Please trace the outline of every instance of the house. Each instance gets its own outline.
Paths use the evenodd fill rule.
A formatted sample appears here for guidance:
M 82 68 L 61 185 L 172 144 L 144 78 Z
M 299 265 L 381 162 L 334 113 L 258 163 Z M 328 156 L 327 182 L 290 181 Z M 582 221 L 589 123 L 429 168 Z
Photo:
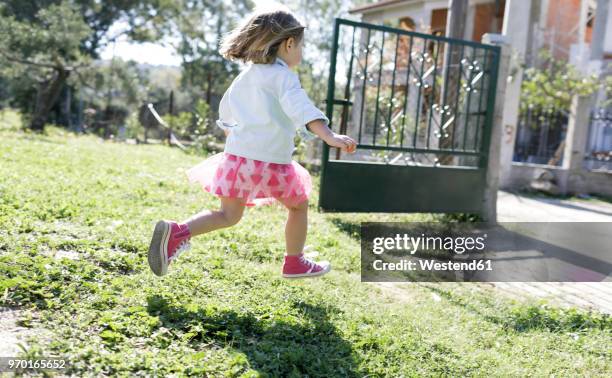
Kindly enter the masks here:
M 447 20 L 448 0 L 384 0 L 351 9 L 348 14 L 360 15 L 363 22 L 378 24 L 382 23 L 408 30 L 432 34 L 445 34 Z M 466 22 L 466 27 L 462 39 L 480 41 L 483 34 L 489 32 L 501 32 L 505 4 L 505 0 L 487 0 L 483 1 L 470 1 Z
M 462 39 L 480 42 L 484 33 L 501 33 L 504 21 L 530 20 L 526 26 L 529 37 L 525 49 L 525 60 L 528 65 L 537 64 L 537 52 L 543 48 L 548 49 L 555 58 L 568 60 L 578 66 L 584 67 L 584 62 L 589 61 L 597 4 L 597 0 L 522 0 L 512 9 L 516 11 L 506 20 L 506 0 L 468 0 Z M 385 25 L 424 33 L 445 35 L 449 0 L 383 0 L 349 9 L 349 14 L 357 16 L 364 22 Z M 601 17 L 607 25 L 602 31 L 598 40 L 603 51 L 602 60 L 612 60 L 612 7 L 608 6 L 607 17 Z M 603 3 L 609 0 L 599 1 Z
M 562 130 L 553 130 L 553 122 L 541 121 L 542 117 L 533 117 L 535 125 L 524 125 L 523 118 L 519 117 L 523 67 L 544 67 L 539 51 L 546 50 L 554 59 L 568 62 L 585 75 L 597 75 L 603 80 L 612 73 L 612 0 L 465 0 L 465 15 L 453 24 L 453 33 L 447 33 L 450 0 L 381 0 L 349 9 L 349 14 L 366 23 L 386 26 L 437 36 L 449 36 L 466 41 L 481 42 L 485 34 L 500 34 L 512 51 L 503 114 L 504 140 L 501 154 L 500 187 L 510 188 L 521 179 L 530 179 L 535 168 L 544 166 L 552 169 L 566 191 L 612 193 L 612 131 L 609 112 L 597 110 L 606 117 L 588 117 L 589 111 L 596 112 L 596 107 L 584 108 L 581 112 L 586 114 L 571 131 L 590 129 L 589 135 L 582 135 L 587 146 L 578 146 L 587 158 L 597 155 L 605 158 L 584 162 L 586 181 L 582 188 L 564 183 L 568 164 L 560 155 L 568 155 L 565 142 L 568 119 L 554 115 L 555 122 L 563 122 Z M 464 85 L 474 92 L 469 83 L 482 84 L 482 72 L 487 72 L 486 57 L 470 47 L 453 48 L 450 41 L 435 38 L 414 48 L 412 38 L 398 37 L 396 54 L 399 58 L 392 62 L 393 50 L 388 57 L 384 38 L 370 39 L 370 34 L 359 33 L 358 63 L 371 51 L 380 51 L 380 58 L 370 64 L 380 70 L 371 78 L 361 80 L 363 75 L 352 80 L 353 100 L 352 115 L 340 117 L 341 130 L 361 136 L 363 131 L 367 143 L 378 143 L 378 134 L 386 131 L 386 142 L 404 117 L 416 118 L 410 131 L 415 130 L 410 141 L 413 147 L 430 146 L 430 125 L 439 130 L 450 124 L 451 135 L 469 135 L 480 110 L 464 93 Z M 516 147 L 525 144 L 535 148 L 524 159 L 516 160 Z M 465 80 L 455 96 L 447 96 L 447 87 L 453 91 L 453 76 Z M 592 104 L 605 104 L 606 94 L 601 89 Z M 397 108 L 394 102 L 396 94 L 404 95 L 408 102 Z M 438 117 L 436 110 L 448 106 L 456 112 Z M 444 139 L 437 136 L 432 142 L 441 149 Z M 470 165 L 462 159 L 444 164 Z M 577 116 L 569 109 L 562 109 L 559 114 Z M 410 70 L 415 59 L 425 63 Z M 376 85 L 375 95 L 369 96 L 369 88 Z M 446 148 L 463 148 L 455 143 Z M 379 97 L 383 105 L 384 114 L 379 108 Z M 418 123 L 426 119 L 427 127 Z M 468 72 L 466 66 L 477 68 Z M 467 61 L 462 51 L 471 57 Z
M 357 29 L 350 38 L 342 33 L 340 47 L 345 49 L 358 43 L 348 51 L 341 51 L 338 63 L 339 71 L 346 71 L 345 66 L 353 67 L 353 54 L 355 58 L 353 75 L 344 97 L 351 100 L 350 115 L 344 109 L 340 124 L 340 131 L 356 136 L 359 143 L 384 144 L 398 144 L 402 149 L 406 144 L 415 149 L 429 149 L 433 146 L 471 151 L 478 148 L 480 128 L 476 123 L 482 123 L 481 94 L 489 86 L 490 71 L 485 71 L 492 63 L 492 54 L 476 45 L 451 42 L 421 35 L 398 35 Z M 444 36 L 446 32 L 448 1 L 385 0 L 351 9 L 350 14 L 359 15 L 362 21 L 369 24 L 378 24 L 436 36 Z M 505 0 L 497 1 L 481 1 L 471 5 L 464 33 L 459 39 L 480 41 L 485 33 L 501 31 L 505 9 Z M 404 158 L 425 164 L 434 157 L 430 155 L 404 154 Z M 401 154 L 390 154 L 391 161 Z M 468 128 L 467 118 L 475 122 Z M 474 159 L 470 164 L 476 164 Z

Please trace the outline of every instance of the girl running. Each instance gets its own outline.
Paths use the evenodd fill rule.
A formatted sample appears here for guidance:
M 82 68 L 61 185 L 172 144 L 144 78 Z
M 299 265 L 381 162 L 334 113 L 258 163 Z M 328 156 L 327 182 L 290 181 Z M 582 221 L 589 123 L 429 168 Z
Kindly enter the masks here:
M 292 159 L 296 131 L 308 139 L 319 137 L 330 146 L 340 148 L 349 154 L 355 151 L 356 143 L 351 137 L 334 133 L 328 128 L 329 120 L 311 101 L 302 87 L 297 74 L 291 70 L 301 62 L 305 27 L 286 9 L 255 13 L 242 25 L 223 38 L 219 52 L 225 59 L 242 61 L 247 65 L 233 81 L 220 100 L 218 125 L 227 136 L 224 152 L 212 156 L 187 171 L 188 181 L 199 183 L 205 191 L 215 195 L 220 199 L 220 210 L 205 210 L 180 223 L 161 219 L 155 226 L 148 254 L 148 262 L 153 272 L 159 276 L 166 274 L 169 264 L 190 246 L 190 239 L 194 236 L 238 224 L 246 207 L 280 203 L 287 209 L 288 215 L 285 227 L 286 248 L 282 270 L 282 277 L 291 278 L 320 276 L 330 271 L 331 265 L 326 261 L 316 262 L 304 256 L 303 252 L 307 231 L 308 199 L 312 188 L 311 177 L 307 170 Z

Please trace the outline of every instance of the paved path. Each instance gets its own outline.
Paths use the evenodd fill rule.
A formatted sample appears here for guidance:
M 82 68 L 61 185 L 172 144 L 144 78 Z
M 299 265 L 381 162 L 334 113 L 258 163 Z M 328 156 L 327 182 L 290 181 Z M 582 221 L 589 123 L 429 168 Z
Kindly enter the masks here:
M 577 199 L 565 200 L 546 197 L 520 195 L 514 193 L 498 191 L 498 222 L 612 222 L 612 204 L 597 200 L 585 200 Z M 474 285 L 493 288 L 500 294 L 521 301 L 532 299 L 546 299 L 549 303 L 562 307 L 577 307 L 612 314 L 612 277 L 608 277 L 607 282 L 488 282 L 460 283 L 464 285 Z M 381 282 L 374 284 L 399 300 L 410 295 L 411 283 Z
M 543 197 L 531 197 L 503 191 L 499 191 L 497 204 L 498 208 L 498 222 L 612 222 L 612 204 L 597 200 L 582 200 L 578 199 L 566 200 Z M 595 309 L 612 315 L 612 277 L 608 277 L 608 282 L 554 283 L 541 282 L 537 283 L 508 282 L 491 284 L 507 295 L 519 299 L 529 297 L 543 298 L 562 306 L 576 306 L 588 309 Z
M 498 210 L 498 222 L 552 222 L 612 222 L 612 204 L 597 200 L 580 200 L 576 199 L 568 200 L 564 200 L 542 197 L 543 198 L 529 197 L 504 191 L 498 191 L 498 198 L 497 202 Z

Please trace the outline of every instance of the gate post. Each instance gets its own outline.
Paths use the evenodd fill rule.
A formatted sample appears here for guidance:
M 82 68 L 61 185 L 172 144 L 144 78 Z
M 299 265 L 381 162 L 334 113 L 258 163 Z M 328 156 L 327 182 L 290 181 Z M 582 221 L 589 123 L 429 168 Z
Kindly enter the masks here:
M 596 96 L 592 94 L 585 96 L 574 95 L 572 99 L 563 155 L 562 168 L 567 170 L 567 174 L 560 184 L 561 193 L 566 194 L 570 192 L 581 193 L 584 189 L 584 176 L 582 173 L 586 147 L 590 125 L 590 120 L 591 112 L 595 105 Z
M 503 113 L 505 101 L 505 94 L 510 58 L 510 45 L 506 43 L 502 34 L 496 34 L 486 33 L 482 39 L 482 43 L 500 46 L 499 65 L 497 76 L 494 72 L 491 77 L 497 79 L 496 85 L 495 98 L 490 137 L 490 142 L 486 170 L 486 178 L 481 215 L 485 223 L 492 224 L 496 224 L 497 220 L 497 193 L 499 185 L 500 173 L 500 160 L 502 144 Z M 490 83 L 490 85 L 495 85 L 495 83 Z
M 506 93 L 506 102 L 504 110 L 504 118 L 503 131 L 505 135 L 502 140 L 500 160 L 500 188 L 511 187 L 511 174 L 515 142 L 517 134 L 519 121 L 521 89 L 523 78 L 523 70 L 520 64 L 533 57 L 529 40 L 533 37 L 534 19 L 538 17 L 539 11 L 533 10 L 540 7 L 540 0 L 506 0 L 502 33 L 510 47 L 511 52 L 512 80 L 507 84 Z

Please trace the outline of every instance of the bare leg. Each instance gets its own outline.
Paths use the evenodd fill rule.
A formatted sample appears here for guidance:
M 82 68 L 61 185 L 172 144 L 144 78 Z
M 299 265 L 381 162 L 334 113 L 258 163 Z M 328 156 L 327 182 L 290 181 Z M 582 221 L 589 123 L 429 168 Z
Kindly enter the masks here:
M 307 232 L 308 199 L 297 205 L 289 206 L 285 204 L 289 211 L 285 229 L 286 247 L 286 255 L 299 255 L 303 250 L 305 244 Z
M 243 214 L 246 200 L 238 198 L 220 197 L 221 201 L 221 210 L 215 211 L 209 210 L 205 210 L 191 217 L 183 222 L 188 224 L 192 236 L 194 236 L 212 231 L 218 229 L 232 226 L 239 222 Z

